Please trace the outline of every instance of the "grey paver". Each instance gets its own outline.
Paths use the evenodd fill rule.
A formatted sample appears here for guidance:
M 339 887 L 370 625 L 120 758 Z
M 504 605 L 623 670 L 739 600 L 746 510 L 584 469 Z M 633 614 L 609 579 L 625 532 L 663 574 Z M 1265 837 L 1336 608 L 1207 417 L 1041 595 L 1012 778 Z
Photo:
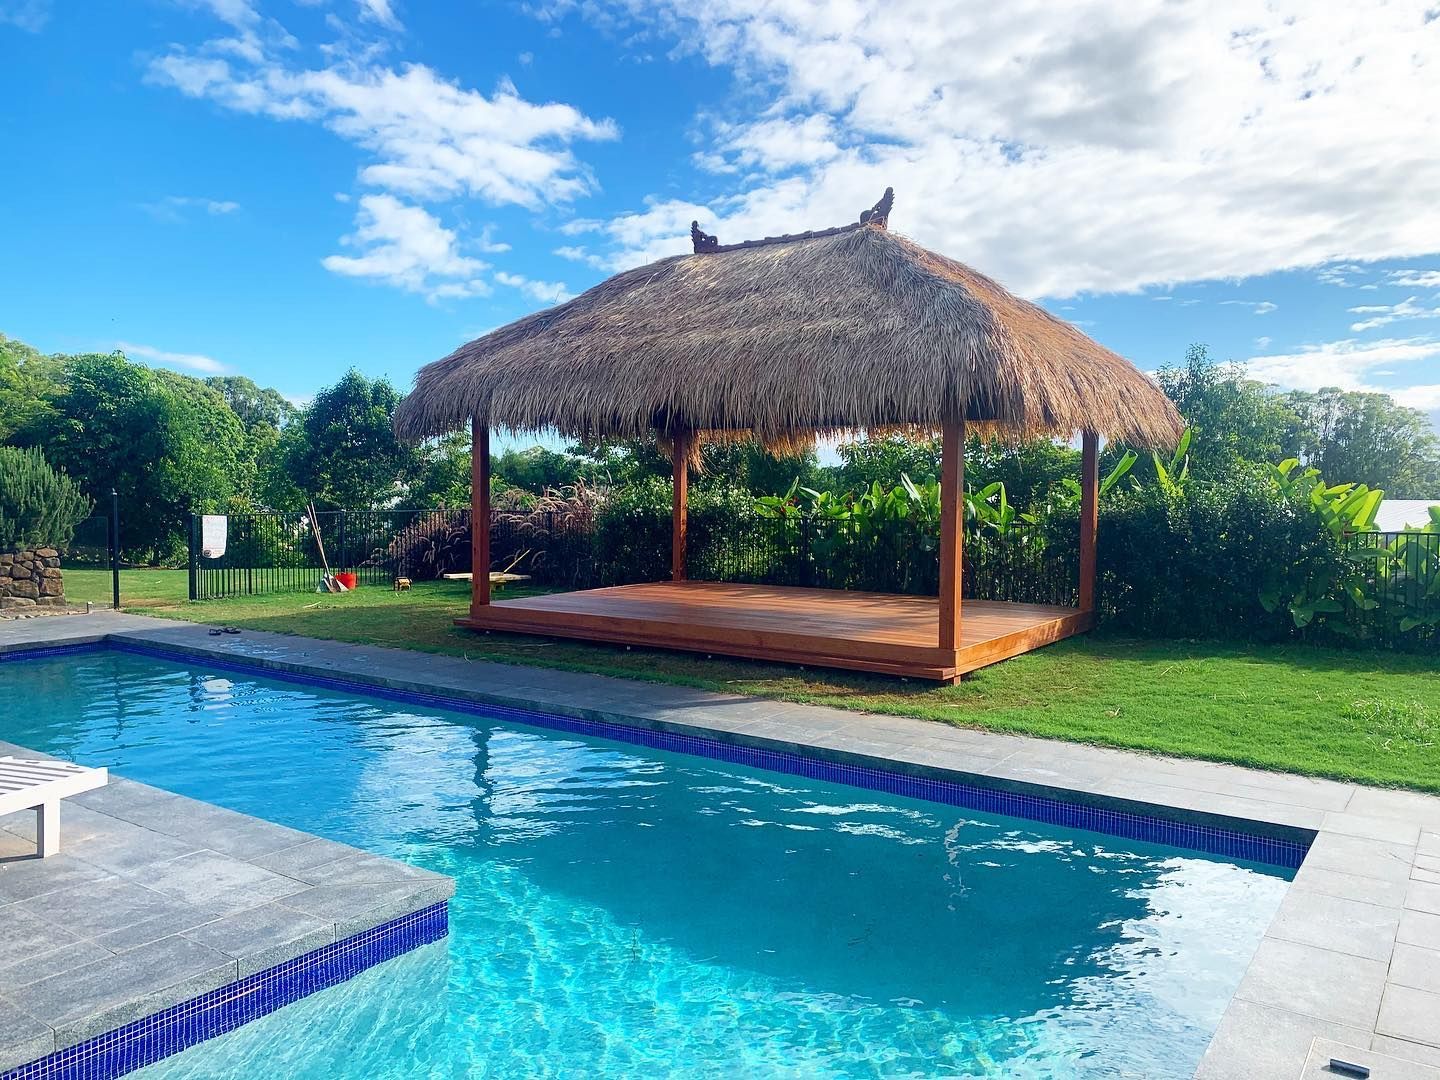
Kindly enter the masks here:
M 210 851 L 202 850 L 168 862 L 155 871 L 146 874 L 145 881 L 148 890 L 165 897 L 207 910 L 217 915 L 227 915 L 305 890 L 305 883 L 256 865 Z
M 1234 1001 L 1227 1010 L 1195 1075 L 1202 1080 L 1289 1080 L 1297 1076 L 1316 1038 L 1323 1037 L 1343 1042 L 1365 1043 L 1369 1037 L 1368 1031 L 1243 1001 Z
M 107 871 L 81 860 L 63 850 L 58 854 L 46 859 L 30 858 L 0 865 L 0 902 L 19 901 L 59 891 L 80 884 L 113 876 Z
M 1435 884 L 1416 878 L 1412 872 L 1412 879 L 1408 889 L 1404 906 L 1409 909 L 1427 912 L 1433 914 L 1440 914 L 1440 885 Z
M 213 921 L 186 932 L 183 936 L 236 958 L 239 964 L 238 975 L 242 978 L 320 948 L 335 941 L 334 923 L 313 918 L 277 903 L 270 903 Z
M 1418 822 L 1346 812 L 1338 813 L 1326 813 L 1322 826 L 1326 831 L 1383 842 L 1412 846 L 1417 845 L 1421 829 Z
M 1299 1080 L 1332 1080 L 1339 1074 L 1328 1066 L 1333 1059 L 1369 1068 L 1374 1080 L 1440 1080 L 1440 1069 L 1389 1055 L 1377 1050 L 1354 1046 L 1322 1038 L 1316 1038 Z
M 1391 983 L 1386 987 L 1376 1030 L 1380 1034 L 1428 1045 L 1440 1047 L 1440 994 Z
M 177 936 L 151 943 L 124 955 L 114 956 L 37 982 L 24 989 L 25 1010 L 55 1028 L 57 1048 L 63 1048 L 236 980 L 236 959 L 215 950 Z
M 17 996 L 23 988 L 54 975 L 93 963 L 113 955 L 112 951 L 95 942 L 84 940 L 76 940 L 47 951 L 41 951 L 17 960 L 0 970 L 0 983 L 11 996 Z
M 53 1028 L 5 998 L 0 998 L 0 1070 L 7 1070 L 44 1055 L 55 1049 L 55 1038 Z
M 1440 949 L 1431 949 L 1404 943 L 1397 943 L 1392 956 L 1389 978 L 1392 983 L 1440 994 Z
M 1362 1030 L 1372 1031 L 1386 984 L 1387 962 L 1356 957 L 1309 945 L 1267 937 L 1263 939 L 1236 993 L 1237 998 Z
M 251 860 L 256 865 L 287 876 L 296 876 L 298 872 L 328 863 L 355 854 L 355 849 L 347 845 L 324 839 L 314 839 Z
M 1401 908 L 1384 906 L 1298 889 L 1291 889 L 1283 901 L 1267 933 L 1273 937 L 1385 962 L 1390 957 L 1401 915 Z
M 1412 910 L 1404 910 L 1397 931 L 1397 942 L 1440 950 L 1440 915 Z
M 1328 869 L 1312 863 L 1308 858 L 1293 880 L 1292 890 L 1309 891 L 1342 898 L 1380 904 L 1387 907 L 1402 908 L 1409 885 L 1408 881 L 1399 879 L 1389 880 Z
M 190 918 L 194 912 L 191 906 L 177 899 L 166 897 L 123 878 L 108 877 L 23 901 L 17 907 L 52 924 L 70 934 L 95 939 L 157 917 Z
M 1371 1049 L 1399 1059 L 1440 1067 L 1440 1048 L 1383 1035 L 1377 1034 L 1371 1039 Z M 1374 1080 L 1385 1080 L 1383 1074 L 1377 1074 Z
M 1358 837 L 1326 832 L 1321 832 L 1312 843 L 1304 861 L 1304 868 L 1314 867 L 1338 871 L 1362 877 L 1371 877 L 1408 884 L 1412 868 L 1413 849 L 1405 845 L 1380 842 Z

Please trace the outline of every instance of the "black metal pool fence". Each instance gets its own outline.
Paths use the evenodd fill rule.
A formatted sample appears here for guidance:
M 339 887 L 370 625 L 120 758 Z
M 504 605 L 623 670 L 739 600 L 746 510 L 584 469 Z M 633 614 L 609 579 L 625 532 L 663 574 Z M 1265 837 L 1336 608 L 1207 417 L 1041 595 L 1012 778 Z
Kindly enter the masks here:
M 1440 648 L 1440 533 L 1400 532 L 1368 532 L 1349 535 L 1342 548 L 1352 577 L 1345 592 L 1345 625 L 1358 640 L 1394 647 L 1429 649 Z
M 192 600 L 313 590 L 321 586 L 324 568 L 355 574 L 359 585 L 389 587 L 399 577 L 422 581 L 471 570 L 469 509 L 317 512 L 314 527 L 307 512 L 260 512 L 209 518 L 196 514 L 190 525 L 190 593 Z M 869 525 L 843 520 L 737 518 L 691 513 L 687 568 L 693 579 L 935 595 L 938 588 L 938 533 L 905 519 Z M 581 589 L 655 580 L 669 575 L 669 516 L 637 515 L 634 520 L 598 522 L 562 512 L 495 510 L 491 520 L 491 570 L 511 570 L 546 588 Z M 966 535 L 966 596 L 1054 604 L 1074 604 L 1078 582 L 1076 542 L 1057 543 L 1029 529 L 1017 529 L 1007 536 Z
M 191 520 L 189 554 L 190 594 L 193 600 L 317 589 L 322 579 L 321 545 L 329 568 L 355 574 L 360 586 L 389 588 L 399 576 L 418 581 L 471 570 L 470 509 L 320 511 L 316 516 L 319 540 L 306 512 L 260 512 Z M 709 512 L 696 508 L 689 518 L 687 570 L 691 579 L 931 595 L 938 592 L 938 530 L 905 518 L 866 523 L 848 519 L 776 518 Z M 637 512 L 623 519 L 582 517 L 562 511 L 494 510 L 491 521 L 492 570 L 511 570 L 548 589 L 582 589 L 658 580 L 670 576 L 670 521 L 667 513 Z M 1342 548 L 1350 576 L 1342 618 L 1319 628 L 1326 637 L 1340 636 L 1387 647 L 1427 649 L 1440 646 L 1440 533 L 1363 533 L 1348 537 Z M 967 598 L 1068 605 L 1078 602 L 1078 536 L 1075 530 L 1022 525 L 1004 532 L 966 530 L 962 587 Z M 103 518 L 88 549 L 100 556 Z

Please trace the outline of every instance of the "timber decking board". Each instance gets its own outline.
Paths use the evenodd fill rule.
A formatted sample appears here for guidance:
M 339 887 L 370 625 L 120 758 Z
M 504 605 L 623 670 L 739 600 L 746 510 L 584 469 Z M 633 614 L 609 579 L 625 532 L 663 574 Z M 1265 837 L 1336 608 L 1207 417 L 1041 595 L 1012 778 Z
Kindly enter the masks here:
M 461 626 L 662 647 L 948 680 L 972 670 L 1090 628 L 1094 616 L 1071 607 L 972 601 L 963 603 L 959 647 L 953 651 L 939 648 L 939 606 L 936 598 L 847 591 L 704 582 L 671 581 L 511 599 L 476 607 Z

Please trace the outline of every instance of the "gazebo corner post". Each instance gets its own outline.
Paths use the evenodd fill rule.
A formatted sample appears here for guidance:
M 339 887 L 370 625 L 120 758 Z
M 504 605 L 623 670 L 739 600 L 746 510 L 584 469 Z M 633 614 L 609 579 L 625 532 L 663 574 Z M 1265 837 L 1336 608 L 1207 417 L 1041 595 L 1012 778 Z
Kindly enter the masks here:
M 675 582 L 687 581 L 688 491 L 688 465 L 693 436 L 688 430 L 682 428 L 675 431 L 672 437 L 672 542 L 671 579 Z
M 490 450 L 488 424 L 476 417 L 472 422 L 472 456 L 471 541 L 472 585 L 471 613 L 474 618 L 491 602 L 490 569 L 490 525 L 491 517 L 490 494 Z
M 1082 434 L 1081 474 L 1081 500 L 1079 534 L 1079 582 L 1078 595 L 1079 609 L 1088 614 L 1095 610 L 1096 600 L 1099 469 L 1099 441 L 1096 432 L 1086 431 Z
M 942 426 L 941 451 L 940 518 L 939 616 L 938 643 L 942 650 L 958 651 L 961 638 L 963 553 L 965 419 L 946 420 Z

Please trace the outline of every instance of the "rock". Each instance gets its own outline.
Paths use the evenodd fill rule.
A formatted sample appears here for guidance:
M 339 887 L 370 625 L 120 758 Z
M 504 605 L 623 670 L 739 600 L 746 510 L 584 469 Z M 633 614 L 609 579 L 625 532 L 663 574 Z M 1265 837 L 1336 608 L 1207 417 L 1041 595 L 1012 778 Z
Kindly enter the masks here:
M 32 601 L 39 598 L 40 594 L 38 583 L 30 580 L 16 580 L 11 583 L 8 590 L 12 597 L 26 598 Z
M 45 566 L 40 572 L 41 577 L 49 579 L 57 579 L 62 577 L 63 573 L 58 567 Z
M 49 547 L 37 549 L 34 554 L 44 558 L 58 558 L 59 553 L 56 549 Z
M 52 579 L 42 579 L 39 583 L 39 593 L 41 597 L 56 596 L 63 595 L 63 584 L 60 580 Z
M 67 606 L 67 601 L 63 595 L 43 596 L 35 602 L 37 606 L 44 607 L 61 608 Z
M 36 601 L 32 599 L 14 596 L 0 596 L 0 609 L 12 609 L 24 607 L 32 607 L 36 606 Z
M 0 553 L 0 566 L 10 566 L 15 560 L 15 553 L 11 552 Z
M 44 558 L 43 565 L 47 567 L 59 569 L 61 564 L 58 556 Z

